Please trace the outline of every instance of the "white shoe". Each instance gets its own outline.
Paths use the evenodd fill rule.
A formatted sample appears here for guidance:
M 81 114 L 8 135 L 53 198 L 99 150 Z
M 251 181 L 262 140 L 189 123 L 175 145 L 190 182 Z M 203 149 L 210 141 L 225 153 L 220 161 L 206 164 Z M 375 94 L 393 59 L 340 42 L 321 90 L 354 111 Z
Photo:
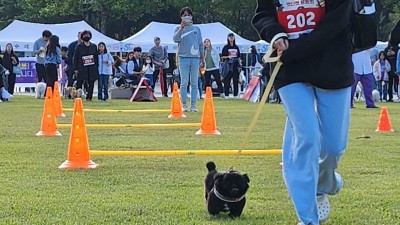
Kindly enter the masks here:
M 3 99 L 9 99 L 15 97 L 9 93 L 3 86 L 1 89 L 0 87 L 0 93 Z
M 188 111 L 188 107 L 186 103 L 185 102 L 182 106 L 182 110 L 183 112 L 187 112 Z
M 3 102 L 0 98 L 0 103 L 2 103 Z
M 319 219 L 320 223 L 324 222 L 325 221 L 329 218 L 329 215 L 331 210 L 329 200 L 327 195 L 326 194 L 324 195 L 317 196 L 317 203 Z
M 240 98 L 239 94 L 238 96 L 234 96 L 234 99 L 240 99 Z
M 223 98 L 227 100 L 229 99 L 229 96 L 224 96 Z

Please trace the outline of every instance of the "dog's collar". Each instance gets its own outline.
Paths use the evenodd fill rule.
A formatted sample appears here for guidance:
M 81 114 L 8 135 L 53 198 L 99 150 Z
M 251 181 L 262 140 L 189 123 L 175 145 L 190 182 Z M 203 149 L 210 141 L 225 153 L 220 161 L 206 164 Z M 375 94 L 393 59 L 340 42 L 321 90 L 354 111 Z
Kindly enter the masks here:
M 235 203 L 241 201 L 246 196 L 244 195 L 243 195 L 237 198 L 228 197 L 224 196 L 218 192 L 215 186 L 214 186 L 212 190 L 210 191 L 214 192 L 214 193 L 218 199 L 219 199 L 226 202 Z

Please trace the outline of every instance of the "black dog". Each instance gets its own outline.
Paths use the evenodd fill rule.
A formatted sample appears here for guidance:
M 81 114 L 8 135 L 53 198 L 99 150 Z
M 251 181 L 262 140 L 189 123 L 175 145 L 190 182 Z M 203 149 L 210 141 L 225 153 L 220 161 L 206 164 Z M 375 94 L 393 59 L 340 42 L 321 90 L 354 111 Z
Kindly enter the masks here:
M 246 201 L 245 195 L 249 187 L 249 177 L 245 174 L 241 174 L 237 171 L 221 172 L 216 172 L 216 166 L 214 162 L 208 162 L 206 166 L 209 172 L 206 176 L 205 181 L 205 196 L 207 203 L 208 212 L 213 215 L 217 215 L 220 212 L 229 212 L 229 216 L 233 218 L 240 216 L 244 208 Z

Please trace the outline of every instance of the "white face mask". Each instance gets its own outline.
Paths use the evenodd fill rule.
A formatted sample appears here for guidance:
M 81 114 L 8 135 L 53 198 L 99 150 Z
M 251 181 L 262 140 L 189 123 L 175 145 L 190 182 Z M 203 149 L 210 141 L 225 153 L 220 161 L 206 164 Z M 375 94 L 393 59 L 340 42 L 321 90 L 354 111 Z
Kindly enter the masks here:
M 146 63 L 151 63 L 151 60 L 146 60 Z
M 185 22 L 191 22 L 192 20 L 192 16 L 185 16 L 181 18 L 183 19 L 182 20 Z

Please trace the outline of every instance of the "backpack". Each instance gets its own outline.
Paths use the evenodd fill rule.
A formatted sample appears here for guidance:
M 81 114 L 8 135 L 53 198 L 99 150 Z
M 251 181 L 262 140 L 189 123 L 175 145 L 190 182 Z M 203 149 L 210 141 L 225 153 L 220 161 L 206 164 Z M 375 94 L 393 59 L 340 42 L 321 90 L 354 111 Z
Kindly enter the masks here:
M 375 47 L 377 42 L 377 27 L 375 15 L 376 10 L 375 9 L 375 5 L 374 0 L 353 0 L 353 9 L 351 17 L 350 25 L 351 29 L 352 39 L 354 50 L 353 48 L 353 53 L 355 53 L 369 49 Z

